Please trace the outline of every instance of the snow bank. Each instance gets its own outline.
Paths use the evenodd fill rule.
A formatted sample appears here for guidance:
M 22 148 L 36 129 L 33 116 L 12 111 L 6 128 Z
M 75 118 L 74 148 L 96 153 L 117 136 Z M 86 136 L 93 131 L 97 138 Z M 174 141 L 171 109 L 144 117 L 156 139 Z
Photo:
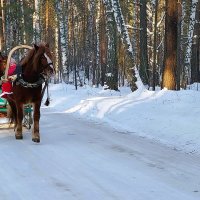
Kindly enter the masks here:
M 182 150 L 188 153 L 200 153 L 200 92 L 192 90 L 172 91 L 163 90 L 157 91 L 149 91 L 144 89 L 144 88 L 132 93 L 129 88 L 120 88 L 120 92 L 118 92 L 107 90 L 103 90 L 103 88 L 92 88 L 87 86 L 80 88 L 76 91 L 73 86 L 64 84 L 50 85 L 51 100 L 50 111 L 63 112 L 73 114 L 93 121 L 109 123 L 110 125 L 122 130 L 128 134 L 135 134 L 140 136 L 149 138 L 155 141 L 163 143 L 178 150 Z

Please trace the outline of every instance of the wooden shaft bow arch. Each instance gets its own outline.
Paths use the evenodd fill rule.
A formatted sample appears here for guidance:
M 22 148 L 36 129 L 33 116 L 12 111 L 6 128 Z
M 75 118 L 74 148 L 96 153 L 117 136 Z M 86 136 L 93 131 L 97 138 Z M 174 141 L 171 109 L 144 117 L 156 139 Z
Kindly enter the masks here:
M 20 45 L 15 47 L 9 52 L 7 62 L 6 64 L 5 75 L 4 79 L 7 80 L 8 76 L 8 71 L 11 57 L 14 52 L 18 49 L 32 49 L 33 47 L 26 45 Z

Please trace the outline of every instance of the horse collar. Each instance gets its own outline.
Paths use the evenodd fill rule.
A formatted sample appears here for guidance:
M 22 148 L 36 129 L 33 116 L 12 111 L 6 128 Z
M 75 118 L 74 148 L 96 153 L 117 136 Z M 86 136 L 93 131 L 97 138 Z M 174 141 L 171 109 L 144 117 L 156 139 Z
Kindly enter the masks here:
M 22 74 L 23 74 L 22 71 L 22 67 L 21 65 L 17 65 L 15 73 L 17 76 L 16 85 L 20 85 L 26 88 L 36 88 L 43 84 L 45 82 L 45 78 L 41 73 L 39 79 L 37 79 L 39 80 L 33 83 L 30 83 L 24 80 Z
M 39 80 L 33 83 L 28 83 L 30 82 L 24 81 L 24 79 L 22 77 L 18 79 L 17 78 L 16 85 L 20 85 L 26 88 L 36 88 L 43 84 L 45 82 L 45 78 L 42 76 L 40 76 Z

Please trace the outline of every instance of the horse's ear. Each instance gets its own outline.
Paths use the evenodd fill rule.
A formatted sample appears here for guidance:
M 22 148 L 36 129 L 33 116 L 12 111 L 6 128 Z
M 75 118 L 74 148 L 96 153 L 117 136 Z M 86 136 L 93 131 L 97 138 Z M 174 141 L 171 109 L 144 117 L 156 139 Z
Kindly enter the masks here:
M 35 43 L 34 46 L 34 47 L 36 51 L 39 49 L 39 45 L 38 47 Z

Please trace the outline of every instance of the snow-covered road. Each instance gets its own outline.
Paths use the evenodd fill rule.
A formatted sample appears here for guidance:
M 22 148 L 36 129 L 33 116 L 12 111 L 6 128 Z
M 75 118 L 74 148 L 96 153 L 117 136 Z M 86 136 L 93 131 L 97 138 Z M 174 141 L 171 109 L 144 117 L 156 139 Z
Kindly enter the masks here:
M 159 200 L 200 200 L 200 157 L 183 153 L 166 147 L 146 139 L 122 131 L 116 130 L 102 123 L 94 123 L 75 118 L 68 114 L 43 112 L 41 123 L 41 144 L 34 144 L 31 140 L 31 136 L 30 132 L 26 130 L 24 134 L 24 140 L 20 141 L 15 141 L 13 130 L 0 129 L 0 200 L 41 200 L 45 199 L 52 200 Z

